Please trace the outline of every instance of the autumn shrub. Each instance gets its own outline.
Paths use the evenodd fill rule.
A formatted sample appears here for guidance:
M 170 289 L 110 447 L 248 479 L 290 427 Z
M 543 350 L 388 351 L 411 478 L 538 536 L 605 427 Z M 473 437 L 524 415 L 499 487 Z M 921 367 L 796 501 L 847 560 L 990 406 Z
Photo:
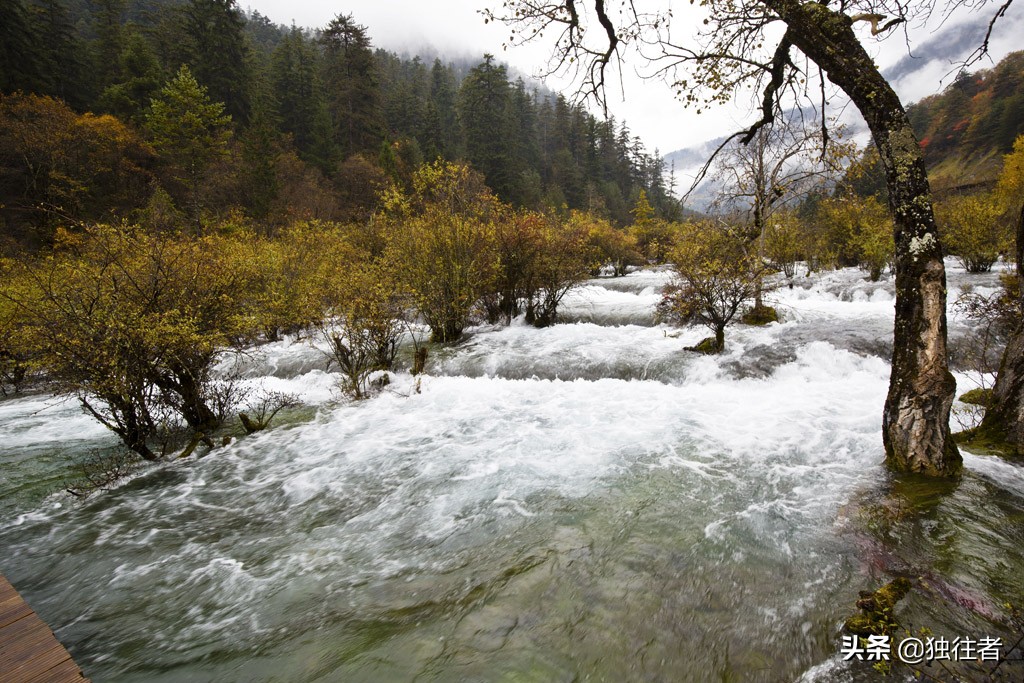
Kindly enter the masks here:
M 1013 237 L 1008 221 L 1004 220 L 1004 208 L 994 193 L 983 194 L 953 196 L 935 204 L 935 212 L 943 244 L 961 263 L 968 272 L 975 273 L 988 272 L 1001 254 L 1012 251 Z
M 0 397 L 19 392 L 29 375 L 30 357 L 24 331 L 24 317 L 11 297 L 15 262 L 11 260 L 0 258 Z
M 543 216 L 535 212 L 518 212 L 506 211 L 494 224 L 495 247 L 499 264 L 491 288 L 483 293 L 480 300 L 490 323 L 502 321 L 507 324 L 523 312 L 523 306 L 536 287 L 534 283 L 536 264 L 545 245 L 541 227 Z
M 247 434 L 252 434 L 267 429 L 274 418 L 280 412 L 300 405 L 300 401 L 295 395 L 283 392 L 279 392 L 262 389 L 248 401 L 244 411 L 239 413 L 239 419 Z
M 773 267 L 783 272 L 786 277 L 792 279 L 795 274 L 797 261 L 805 257 L 809 250 L 805 239 L 806 235 L 798 218 L 790 212 L 782 211 L 772 216 L 765 228 L 765 254 Z
M 643 264 L 644 257 L 640 252 L 636 234 L 614 227 L 607 220 L 588 214 L 574 212 L 570 218 L 571 222 L 582 224 L 587 229 L 587 243 L 591 256 L 591 275 L 597 275 L 602 267 L 607 266 L 611 267 L 613 275 L 617 277 L 625 275 L 628 267 Z
M 892 221 L 887 208 L 875 197 L 862 198 L 850 196 L 822 201 L 818 218 L 826 224 L 826 229 L 839 234 L 846 244 L 841 244 L 841 252 L 855 258 L 860 267 L 869 272 L 869 278 L 873 281 L 879 280 L 886 266 L 890 264 L 894 256 L 893 228 Z
M 655 263 L 664 263 L 670 259 L 670 254 L 679 225 L 660 219 L 651 219 L 635 223 L 629 228 L 628 232 L 637 249 L 648 262 Z
M 344 208 L 340 218 L 346 222 L 366 223 L 377 210 L 378 198 L 388 185 L 388 178 L 383 170 L 360 154 L 355 154 L 339 165 L 334 180 L 339 206 Z
M 137 453 L 124 447 L 111 450 L 94 450 L 76 459 L 71 469 L 71 478 L 64 482 L 64 488 L 67 493 L 79 498 L 83 498 L 100 491 L 108 491 L 126 479 L 139 471 L 142 463 Z
M 765 267 L 763 261 L 750 251 L 748 241 L 736 229 L 706 221 L 682 224 L 670 255 L 675 271 L 674 279 L 664 291 L 657 310 L 658 320 L 672 324 L 701 324 L 714 331 L 714 337 L 705 340 L 694 349 L 706 353 L 718 353 L 724 350 L 725 329 L 744 305 L 755 298 Z
M 649 203 L 645 193 L 642 190 L 631 212 L 634 218 L 634 222 L 629 228 L 629 234 L 635 242 L 637 248 L 644 258 L 653 263 L 665 263 L 673 246 L 676 233 L 679 226 L 656 217 L 653 207 Z
M 404 328 L 405 301 L 398 291 L 389 264 L 365 260 L 347 265 L 343 280 L 339 280 L 333 291 L 335 300 L 331 310 L 332 316 L 320 323 L 320 333 L 327 343 L 332 361 L 339 367 L 343 378 L 343 390 L 357 400 L 368 396 L 368 379 L 374 372 L 392 370 Z
M 131 227 L 97 226 L 73 237 L 62 237 L 54 250 L 37 259 L 16 264 L 3 294 L 23 320 L 33 364 L 44 370 L 57 393 L 77 397 L 84 409 L 119 436 L 126 446 L 148 460 L 159 458 L 153 443 L 167 437 L 169 424 L 197 434 L 208 434 L 222 422 L 231 402 L 212 370 L 225 350 L 251 337 L 254 321 L 241 293 L 251 290 L 252 264 L 238 255 L 227 238 L 184 239 L 150 235 Z
M 241 249 L 248 249 L 258 270 L 252 293 L 254 312 L 267 339 L 274 342 L 283 334 L 295 334 L 319 324 L 328 314 L 335 301 L 339 280 L 346 277 L 346 265 L 359 259 L 358 250 L 350 244 L 346 232 L 341 226 L 314 220 L 296 222 L 284 229 L 275 238 L 252 238 L 249 244 L 236 246 Z
M 1019 218 L 1024 200 L 1024 135 L 1020 135 L 1015 140 L 1012 151 L 1003 157 L 1003 167 L 1000 173 L 994 192 L 995 198 L 1005 210 L 1005 219 L 1012 226 Z
M 585 221 L 577 213 L 564 223 L 551 213 L 534 217 L 539 223 L 540 247 L 532 267 L 531 285 L 526 293 L 525 309 L 527 322 L 537 327 L 545 327 L 556 322 L 558 306 L 566 294 L 589 276 L 591 260 L 588 245 L 589 232 Z
M 59 100 L 44 96 L 17 93 L 0 95 L 0 214 L 10 226 L 18 229 L 21 241 L 36 246 L 49 244 L 55 225 L 77 221 L 107 219 L 114 215 L 123 215 L 144 205 L 149 194 L 155 152 L 130 128 L 110 115 L 77 114 Z
M 965 368 L 976 373 L 980 379 L 995 373 L 998 369 L 1002 350 L 1022 318 L 1020 291 L 1018 278 L 1005 273 L 1000 276 L 1000 288 L 993 292 L 985 293 L 969 289 L 961 294 L 953 304 L 953 309 L 972 323 L 965 342 L 957 345 L 956 360 Z
M 456 341 L 469 323 L 472 310 L 484 293 L 492 291 L 499 263 L 496 247 L 494 219 L 499 209 L 498 202 L 486 188 L 481 177 L 465 166 L 439 161 L 421 167 L 413 174 L 412 189 L 408 192 L 393 187 L 385 196 L 385 219 L 388 227 L 388 242 L 386 258 L 393 266 L 400 286 L 407 292 L 415 308 L 429 326 L 436 342 Z
M 277 157 L 275 166 L 277 194 L 270 206 L 270 217 L 280 225 L 287 225 L 298 220 L 335 220 L 341 212 L 337 196 L 323 172 L 313 166 L 307 164 L 292 150 L 286 150 Z

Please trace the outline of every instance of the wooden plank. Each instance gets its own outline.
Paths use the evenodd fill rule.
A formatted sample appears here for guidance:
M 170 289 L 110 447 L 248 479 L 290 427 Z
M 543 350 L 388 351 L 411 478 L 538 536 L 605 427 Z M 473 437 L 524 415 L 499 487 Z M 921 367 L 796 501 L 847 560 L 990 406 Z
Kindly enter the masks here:
M 11 669 L 19 667 L 50 650 L 57 648 L 59 644 L 40 629 L 34 629 L 16 640 L 12 641 L 13 645 L 9 648 L 2 660 L 6 668 Z
M 14 601 L 13 600 L 6 603 L 0 604 L 0 629 L 31 614 L 32 610 L 25 602 L 20 600 Z
M 80 683 L 87 681 L 78 666 L 70 657 L 51 669 L 39 673 L 37 676 L 27 679 L 20 683 L 48 683 L 51 681 L 76 681 Z
M 45 636 L 45 632 L 40 626 L 40 622 L 34 614 L 30 614 L 11 624 L 0 633 L 0 661 L 13 661 L 21 658 L 26 649 L 35 647 L 35 643 Z
M 66 650 L 58 643 L 57 645 L 34 653 L 32 658 L 24 661 L 17 665 L 6 670 L 5 676 L 9 676 L 11 680 L 17 680 L 21 681 L 36 677 L 41 673 L 49 670 L 63 662 L 71 659 Z
M 5 683 L 42 683 L 87 682 L 79 667 L 75 664 L 67 650 L 61 645 L 47 625 L 40 619 L 5 578 L 0 574 L 0 679 Z

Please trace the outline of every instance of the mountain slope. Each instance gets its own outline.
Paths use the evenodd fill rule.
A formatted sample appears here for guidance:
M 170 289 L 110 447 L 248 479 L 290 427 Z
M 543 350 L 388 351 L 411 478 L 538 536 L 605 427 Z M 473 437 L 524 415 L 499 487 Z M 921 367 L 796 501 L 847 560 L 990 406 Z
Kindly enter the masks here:
M 992 69 L 972 73 L 962 72 L 942 94 L 924 98 L 907 109 L 920 141 L 933 184 L 938 189 L 989 184 L 994 180 L 1000 169 L 1002 155 L 1011 152 L 1015 138 L 1024 132 L 1024 52 L 1015 52 L 1008 55 Z
M 1014 52 L 1007 55 L 993 68 L 972 73 L 963 71 L 942 93 L 926 97 L 908 107 L 908 114 L 921 143 L 933 187 L 937 191 L 944 192 L 959 188 L 983 187 L 994 182 L 1002 166 L 1002 156 L 1010 152 L 1016 137 L 1024 133 L 1024 52 Z M 674 164 L 677 171 L 684 171 L 700 166 L 723 139 L 719 138 L 693 147 L 677 150 L 664 156 L 666 164 Z M 908 77 L 910 64 L 901 61 L 892 72 L 900 78 Z M 702 185 L 701 196 L 714 190 Z

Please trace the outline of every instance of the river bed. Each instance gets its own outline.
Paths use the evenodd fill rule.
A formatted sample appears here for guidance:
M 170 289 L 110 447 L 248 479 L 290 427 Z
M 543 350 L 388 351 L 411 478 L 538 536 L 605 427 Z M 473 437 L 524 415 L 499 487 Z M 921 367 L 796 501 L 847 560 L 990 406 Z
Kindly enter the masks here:
M 877 587 L 897 574 L 926 575 L 937 591 L 915 590 L 899 608 L 900 622 L 950 638 L 1013 635 L 1000 621 L 1005 602 L 1024 603 L 1024 467 L 966 452 L 964 480 L 938 495 L 890 478 L 882 466 L 881 411 L 887 388 L 893 312 L 892 282 L 871 283 L 850 269 L 797 279 L 772 295 L 783 321 L 763 328 L 730 326 L 724 355 L 709 358 L 684 351 L 708 332 L 656 325 L 652 312 L 669 273 L 652 269 L 588 282 L 564 300 L 561 324 L 540 331 L 518 322 L 506 328 L 477 328 L 453 348 L 432 349 L 424 377 L 395 372 L 392 384 L 370 401 L 345 402 L 315 345 L 290 339 L 255 350 L 246 363 L 247 382 L 297 394 L 311 408 L 269 431 L 240 439 L 203 457 L 152 467 L 114 490 L 80 502 L 60 493 L 69 462 L 115 441 L 72 402 L 36 395 L 0 401 L 0 569 L 50 625 L 93 681 L 873 681 L 871 670 L 842 661 L 838 654 L 840 628 L 862 590 Z M 969 276 L 949 261 L 951 302 L 966 287 L 994 289 L 996 275 Z M 951 339 L 963 338 L 970 324 L 950 312 Z M 973 388 L 974 374 L 957 372 L 960 391 Z

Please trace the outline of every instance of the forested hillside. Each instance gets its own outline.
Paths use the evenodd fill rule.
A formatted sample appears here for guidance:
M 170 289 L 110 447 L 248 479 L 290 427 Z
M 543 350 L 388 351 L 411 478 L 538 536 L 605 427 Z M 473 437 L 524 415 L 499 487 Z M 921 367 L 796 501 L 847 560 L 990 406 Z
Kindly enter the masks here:
M 1024 51 L 1008 54 L 995 68 L 974 73 L 963 72 L 940 94 L 925 98 L 909 107 L 908 113 L 920 140 L 932 182 L 937 190 L 978 185 L 992 185 L 1001 168 L 1002 156 L 1012 151 L 1014 139 L 1024 132 Z
M 0 0 L 0 91 L 0 217 L 7 242 L 45 244 L 57 224 L 115 219 L 161 221 L 183 216 L 197 224 L 236 212 L 270 226 L 301 218 L 340 220 L 366 219 L 375 209 L 379 191 L 391 182 L 408 183 L 414 168 L 437 157 L 466 161 L 479 170 L 500 199 L 525 208 L 585 209 L 624 225 L 642 188 L 658 214 L 674 211 L 658 154 L 650 154 L 622 121 L 599 120 L 565 98 L 512 75 L 490 55 L 475 63 L 412 60 L 374 47 L 356 18 L 339 14 L 328 26 L 316 29 L 278 26 L 257 12 L 243 13 L 233 0 L 68 0 Z M 185 111 L 196 113 L 195 130 L 182 129 Z

